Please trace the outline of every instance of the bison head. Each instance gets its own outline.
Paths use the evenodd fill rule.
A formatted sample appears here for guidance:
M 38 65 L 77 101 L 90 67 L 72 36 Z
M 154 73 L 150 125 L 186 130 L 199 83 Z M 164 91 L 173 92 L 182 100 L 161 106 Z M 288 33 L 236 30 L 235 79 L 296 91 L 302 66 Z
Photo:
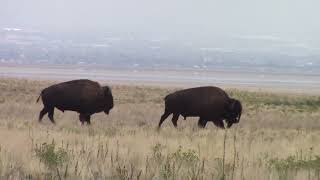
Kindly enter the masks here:
M 240 101 L 236 99 L 232 99 L 232 97 L 229 101 L 228 106 L 227 104 L 226 110 L 224 116 L 227 122 L 227 127 L 229 128 L 231 127 L 233 123 L 239 123 L 241 117 L 242 111 L 242 106 Z
M 111 90 L 108 86 L 105 86 L 101 89 L 103 89 L 103 92 L 105 97 L 105 101 L 106 105 L 104 111 L 107 114 L 109 114 L 109 112 L 113 107 L 114 106 L 113 102 L 113 98 Z

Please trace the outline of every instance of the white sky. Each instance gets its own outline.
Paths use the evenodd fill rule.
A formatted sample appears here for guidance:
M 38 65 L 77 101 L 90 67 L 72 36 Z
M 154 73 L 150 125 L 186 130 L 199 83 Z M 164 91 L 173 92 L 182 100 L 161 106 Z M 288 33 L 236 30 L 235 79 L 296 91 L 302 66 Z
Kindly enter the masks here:
M 166 34 L 178 34 L 177 32 L 187 35 L 197 36 L 206 35 L 268 35 L 275 35 L 281 38 L 287 38 L 298 37 L 302 39 L 315 39 L 320 41 L 319 33 L 320 31 L 320 0 L 0 0 L 0 27 L 32 28 L 40 30 L 62 32 L 82 32 L 105 31 L 110 30 L 126 32 L 140 32 Z

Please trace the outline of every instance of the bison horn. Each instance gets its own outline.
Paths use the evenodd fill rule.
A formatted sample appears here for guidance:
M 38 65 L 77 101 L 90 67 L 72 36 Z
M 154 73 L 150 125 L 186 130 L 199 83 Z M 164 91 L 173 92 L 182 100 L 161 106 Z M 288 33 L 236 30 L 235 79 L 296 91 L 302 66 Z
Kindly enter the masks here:
M 105 95 L 107 95 L 111 94 L 111 90 L 108 86 L 104 86 L 103 89 Z

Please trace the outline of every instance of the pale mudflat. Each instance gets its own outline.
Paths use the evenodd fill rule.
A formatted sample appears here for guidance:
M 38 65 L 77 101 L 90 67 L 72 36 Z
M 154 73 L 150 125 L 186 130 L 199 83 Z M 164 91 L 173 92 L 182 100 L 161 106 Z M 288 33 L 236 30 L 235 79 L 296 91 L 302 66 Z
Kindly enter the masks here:
M 226 88 L 234 88 L 246 90 L 289 93 L 312 94 L 320 94 L 320 74 L 311 74 L 307 72 L 303 74 L 299 74 L 280 72 L 265 72 L 261 71 L 257 72 L 252 72 L 244 70 L 240 70 L 216 69 L 212 70 L 198 69 L 156 69 L 137 69 L 133 68 L 119 69 L 107 67 L 100 67 L 96 65 L 87 66 L 75 65 L 16 65 L 0 64 L 0 77 L 7 77 L 31 79 L 46 80 L 57 80 L 61 81 L 87 78 L 85 79 L 99 80 L 100 82 L 104 82 L 116 84 L 135 85 L 149 85 L 167 87 L 189 87 L 210 85 L 211 86 L 218 86 Z

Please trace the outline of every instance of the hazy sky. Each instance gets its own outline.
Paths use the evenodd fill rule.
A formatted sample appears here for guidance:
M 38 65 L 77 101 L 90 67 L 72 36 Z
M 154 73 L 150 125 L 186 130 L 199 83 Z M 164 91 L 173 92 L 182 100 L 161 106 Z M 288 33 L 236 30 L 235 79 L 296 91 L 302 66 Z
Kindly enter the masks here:
M 319 9 L 320 5 L 320 0 L 206 0 L 107 0 L 0 0 L 0 27 L 6 27 L 31 28 L 39 30 L 62 32 L 85 32 L 113 30 L 127 32 L 167 33 L 172 34 L 200 35 L 204 34 L 211 35 L 276 35 L 282 37 L 291 37 L 314 38 L 319 39 L 320 25 L 320 13 Z

